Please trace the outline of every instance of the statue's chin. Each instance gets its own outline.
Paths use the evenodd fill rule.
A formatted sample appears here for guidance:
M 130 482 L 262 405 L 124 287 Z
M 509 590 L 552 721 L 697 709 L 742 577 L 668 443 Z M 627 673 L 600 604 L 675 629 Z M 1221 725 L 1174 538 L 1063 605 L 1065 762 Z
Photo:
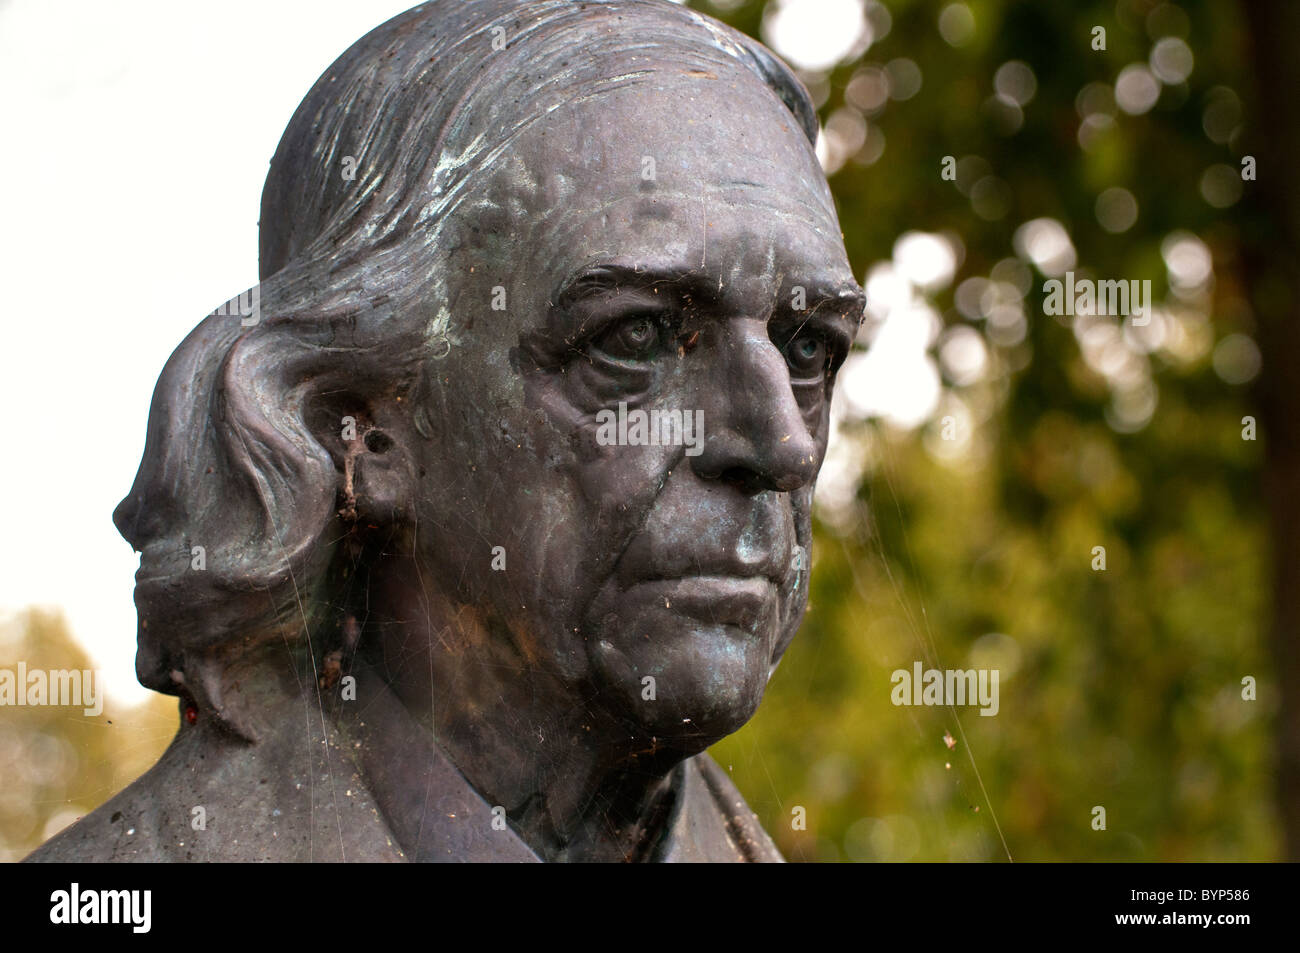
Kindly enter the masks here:
M 607 629 L 602 637 L 587 642 L 600 695 L 637 737 L 634 743 L 680 751 L 684 757 L 695 754 L 742 727 L 753 716 L 762 697 L 770 668 L 771 636 L 765 630 L 756 633 L 734 625 L 677 618 L 669 625 L 641 631 Z

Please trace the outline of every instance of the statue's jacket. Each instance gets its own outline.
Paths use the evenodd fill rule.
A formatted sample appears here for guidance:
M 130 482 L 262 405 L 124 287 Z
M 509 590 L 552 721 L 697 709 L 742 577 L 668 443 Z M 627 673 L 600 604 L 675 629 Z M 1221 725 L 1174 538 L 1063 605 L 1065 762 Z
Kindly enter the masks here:
M 420 762 L 421 803 L 402 803 L 402 797 L 384 796 L 385 774 L 362 756 L 363 743 L 331 724 L 325 742 L 320 715 L 313 713 L 290 729 L 280 729 L 254 744 L 213 726 L 182 726 L 175 740 L 152 770 L 90 814 L 58 834 L 26 859 L 37 862 L 537 862 L 541 859 L 507 824 L 493 823 L 493 811 L 439 747 L 428 742 L 423 751 L 379 751 L 384 764 Z M 643 852 L 643 859 L 662 862 L 780 862 L 782 857 L 725 772 L 704 753 L 681 762 L 672 772 L 667 816 L 657 840 Z

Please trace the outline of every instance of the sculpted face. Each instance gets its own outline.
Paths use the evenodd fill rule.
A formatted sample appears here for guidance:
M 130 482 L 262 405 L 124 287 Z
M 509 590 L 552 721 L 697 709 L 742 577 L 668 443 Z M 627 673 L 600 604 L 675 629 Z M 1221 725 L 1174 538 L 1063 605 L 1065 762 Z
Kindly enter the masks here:
M 506 641 L 502 664 L 525 664 L 562 693 L 599 706 L 634 737 L 690 755 L 740 727 L 754 712 L 772 669 L 797 628 L 806 605 L 810 495 L 825 452 L 833 375 L 850 347 L 862 308 L 824 179 L 806 139 L 782 103 L 755 77 L 739 67 L 729 76 L 663 68 L 651 80 L 557 108 L 526 130 L 488 171 L 479 196 L 458 208 L 445 305 L 450 312 L 451 352 L 428 363 L 439 386 L 428 412 L 437 433 L 425 444 L 418 521 L 433 528 L 424 536 L 425 578 L 439 581 L 449 600 L 471 607 L 485 638 Z M 608 445 L 614 427 L 599 428 L 619 406 L 634 424 L 636 411 L 678 412 L 703 432 L 677 431 L 676 445 Z M 486 571 L 495 545 L 505 548 L 505 571 Z

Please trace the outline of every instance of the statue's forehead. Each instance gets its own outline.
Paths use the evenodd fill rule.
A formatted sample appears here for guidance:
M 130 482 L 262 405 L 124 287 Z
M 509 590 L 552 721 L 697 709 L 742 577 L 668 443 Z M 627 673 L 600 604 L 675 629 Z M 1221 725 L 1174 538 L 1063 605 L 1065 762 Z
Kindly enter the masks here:
M 556 281 L 583 259 L 603 256 L 695 259 L 708 263 L 708 246 L 713 246 L 716 266 L 725 255 L 733 269 L 782 268 L 784 256 L 798 267 L 812 263 L 847 269 L 839 228 L 825 180 L 809 143 L 782 103 L 753 76 L 705 78 L 665 70 L 645 81 L 554 109 L 527 125 L 498 157 L 467 213 L 477 227 L 512 236 L 514 263 Z
M 532 116 L 501 152 L 500 173 L 493 183 L 519 199 L 564 186 L 566 180 L 588 192 L 596 203 L 602 195 L 622 193 L 629 185 L 645 193 L 658 186 L 690 190 L 721 187 L 734 183 L 805 193 L 830 209 L 830 195 L 810 144 L 792 116 L 772 91 L 749 71 L 737 68 L 729 76 L 682 69 L 658 69 L 598 95 L 583 96 Z

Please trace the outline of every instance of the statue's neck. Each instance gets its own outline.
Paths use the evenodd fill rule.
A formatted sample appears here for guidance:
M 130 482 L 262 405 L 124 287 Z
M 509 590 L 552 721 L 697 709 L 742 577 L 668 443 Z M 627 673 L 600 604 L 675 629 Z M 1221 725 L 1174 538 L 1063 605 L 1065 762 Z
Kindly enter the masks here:
M 631 743 L 626 729 L 592 700 L 575 696 L 573 688 L 516 655 L 504 639 L 491 635 L 470 611 L 440 612 L 425 603 L 418 612 L 376 612 L 372 601 L 372 612 L 352 674 L 357 678 L 358 712 L 364 712 L 367 734 L 362 748 L 388 749 L 392 757 L 367 758 L 367 773 L 376 776 L 377 797 L 414 830 L 397 836 L 419 835 L 427 823 L 417 808 L 430 790 L 430 778 L 446 778 L 435 762 L 444 755 L 490 809 L 483 824 L 506 822 L 539 857 L 548 860 L 639 860 L 653 847 L 666 821 L 672 799 L 673 769 L 684 756 L 651 744 Z

